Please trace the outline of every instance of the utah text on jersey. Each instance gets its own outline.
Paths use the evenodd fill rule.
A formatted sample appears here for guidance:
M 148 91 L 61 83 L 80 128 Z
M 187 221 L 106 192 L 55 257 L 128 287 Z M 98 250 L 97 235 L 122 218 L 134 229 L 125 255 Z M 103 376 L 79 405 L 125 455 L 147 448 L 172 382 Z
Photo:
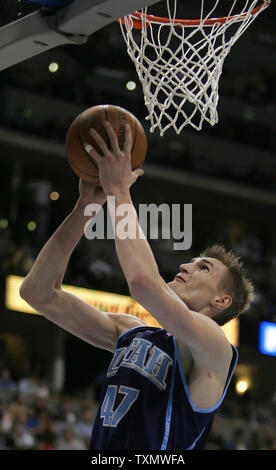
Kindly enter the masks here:
M 116 349 L 112 362 L 111 362 L 107 372 L 107 378 L 115 375 L 120 367 L 125 367 L 133 369 L 148 379 L 160 389 L 163 390 L 167 388 L 166 379 L 169 368 L 173 363 L 173 359 L 167 354 L 149 341 L 141 338 L 134 338 L 129 346 Z

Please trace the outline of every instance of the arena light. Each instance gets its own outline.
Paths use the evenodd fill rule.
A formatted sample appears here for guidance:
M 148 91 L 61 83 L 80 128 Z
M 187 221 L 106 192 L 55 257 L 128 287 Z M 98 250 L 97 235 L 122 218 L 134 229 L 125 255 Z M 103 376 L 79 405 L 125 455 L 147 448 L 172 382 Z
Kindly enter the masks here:
M 239 379 L 236 383 L 235 389 L 236 389 L 237 394 L 241 395 L 243 394 L 249 389 L 250 383 L 248 379 L 244 378 L 245 379 Z
M 51 73 L 54 73 L 58 71 L 59 67 L 58 63 L 54 62 L 50 64 L 49 63 L 49 68 L 48 68 Z
M 265 322 L 260 322 L 259 329 L 259 349 L 262 354 L 276 356 L 276 323 L 263 321 Z
M 26 118 L 30 118 L 32 114 L 32 110 L 29 108 L 25 108 L 23 111 L 23 117 Z
M 89 304 L 101 311 L 130 314 L 136 316 L 144 321 L 150 326 L 154 326 L 159 327 L 160 325 L 152 315 L 130 296 L 117 294 L 101 291 L 67 285 L 63 284 L 62 289 L 73 294 L 74 294 Z M 25 313 L 38 315 L 40 314 L 22 299 L 19 293 L 20 286 L 24 279 L 24 277 L 12 275 L 8 275 L 6 281 L 5 306 L 7 309 Z M 238 346 L 238 340 L 239 320 L 235 318 L 222 327 L 223 330 L 227 338 L 233 345 Z
M 36 222 L 34 221 L 29 221 L 27 225 L 27 229 L 30 231 L 32 231 L 36 230 Z
M 1 218 L 0 221 L 0 228 L 2 229 L 6 229 L 8 226 L 8 219 L 5 218 Z
M 51 192 L 49 197 L 50 197 L 51 200 L 55 201 L 59 199 L 59 193 L 55 191 L 54 191 L 52 192 Z
M 158 322 L 137 302 L 129 296 L 111 293 L 63 284 L 62 287 L 64 291 L 70 292 L 101 311 L 130 314 L 138 317 L 145 321 L 148 325 L 155 326 L 160 326 Z M 26 313 L 39 315 L 40 314 L 22 299 L 19 293 L 20 287 L 25 277 L 10 275 L 6 278 L 6 286 L 5 305 L 8 309 Z
M 128 91 L 133 91 L 135 90 L 137 86 L 135 82 L 133 81 L 129 81 L 126 83 L 126 87 Z

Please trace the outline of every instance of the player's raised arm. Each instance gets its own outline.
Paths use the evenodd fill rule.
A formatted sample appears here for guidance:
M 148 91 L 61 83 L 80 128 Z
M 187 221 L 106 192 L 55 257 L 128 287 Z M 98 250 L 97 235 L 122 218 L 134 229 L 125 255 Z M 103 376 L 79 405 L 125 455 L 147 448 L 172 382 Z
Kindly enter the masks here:
M 84 215 L 84 207 L 88 204 L 93 202 L 101 207 L 105 202 L 106 198 L 101 189 L 80 180 L 79 184 L 80 196 L 73 210 L 58 228 L 43 247 L 31 269 L 21 285 L 20 292 L 21 297 L 44 316 L 48 319 L 75 335 L 88 342 L 110 350 L 116 338 L 114 326 L 106 314 L 101 313 L 79 298 L 62 290 L 61 285 L 71 254 L 84 233 L 84 227 L 88 219 Z M 95 337 L 98 333 L 99 343 L 95 344 Z
M 42 249 L 30 271 L 23 282 L 19 293 L 25 298 L 37 303 L 46 303 L 52 295 L 55 289 L 60 288 L 64 273 L 71 255 L 74 249 L 84 233 L 84 227 L 88 220 L 84 213 L 84 209 L 87 204 L 92 203 L 96 204 L 100 207 L 105 203 L 106 197 L 101 189 L 80 179 L 79 184 L 80 195 L 73 210 L 69 215 L 57 229 Z
M 116 206 L 110 211 L 110 215 L 116 214 L 113 220 L 117 255 L 126 278 L 132 296 L 140 303 L 159 321 L 162 326 L 192 349 L 207 356 L 208 352 L 217 354 L 226 347 L 229 352 L 229 346 L 218 325 L 209 318 L 193 310 L 165 283 L 160 274 L 154 257 L 150 247 L 141 230 L 135 209 L 132 204 L 129 189 L 131 185 L 131 179 L 140 175 L 131 171 L 130 160 L 131 138 L 130 129 L 126 125 L 126 138 L 124 151 L 120 151 L 116 142 L 117 138 L 110 124 L 106 122 L 106 128 L 110 138 L 111 152 L 105 145 L 100 136 L 93 131 L 93 135 L 104 154 L 104 158 L 98 155 L 93 148 L 90 153 L 98 162 L 100 180 L 106 195 L 116 196 L 108 200 Z M 122 204 L 128 204 L 128 221 L 130 233 L 136 233 L 136 237 L 121 237 L 117 229 L 121 218 L 118 214 L 118 210 Z M 232 301 L 227 295 L 222 302 Z
M 22 298 L 49 320 L 88 343 L 112 352 L 118 336 L 124 331 L 135 326 L 139 326 L 145 324 L 141 320 L 130 315 L 102 312 L 75 296 L 61 289 L 62 280 L 70 257 L 75 247 L 84 233 L 84 227 L 87 222 L 87 218 L 84 214 L 84 207 L 90 203 L 98 204 L 100 208 L 105 202 L 106 198 L 101 188 L 80 180 L 79 186 L 80 196 L 74 209 L 59 227 L 43 247 L 30 271 L 21 285 L 20 294 Z

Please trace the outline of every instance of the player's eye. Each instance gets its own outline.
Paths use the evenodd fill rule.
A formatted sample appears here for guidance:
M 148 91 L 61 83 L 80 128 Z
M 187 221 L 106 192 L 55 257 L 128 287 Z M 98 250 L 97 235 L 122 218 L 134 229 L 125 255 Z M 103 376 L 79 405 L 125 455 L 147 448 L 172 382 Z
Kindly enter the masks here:
M 204 271 L 209 272 L 209 267 L 206 265 L 201 265 L 199 266 L 201 270 L 206 270 Z

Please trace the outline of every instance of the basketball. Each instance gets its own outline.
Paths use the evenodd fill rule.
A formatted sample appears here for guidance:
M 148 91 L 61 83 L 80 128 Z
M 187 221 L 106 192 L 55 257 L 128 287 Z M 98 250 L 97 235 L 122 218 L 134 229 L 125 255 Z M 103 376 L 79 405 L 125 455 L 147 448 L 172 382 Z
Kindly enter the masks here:
M 100 185 L 98 177 L 98 169 L 96 161 L 93 158 L 84 148 L 84 143 L 89 143 L 101 155 L 101 150 L 89 132 L 89 128 L 94 128 L 104 140 L 108 147 L 110 148 L 109 138 L 104 126 L 104 121 L 109 121 L 118 137 L 119 148 L 122 150 L 124 145 L 124 126 L 127 122 L 130 125 L 132 133 L 132 140 L 131 161 L 133 170 L 142 166 L 146 156 L 147 146 L 147 140 L 145 132 L 139 120 L 131 113 L 124 108 L 112 105 L 99 105 L 87 109 L 77 116 L 71 124 L 66 134 L 65 144 L 67 159 L 74 172 L 85 181 L 96 185 Z

